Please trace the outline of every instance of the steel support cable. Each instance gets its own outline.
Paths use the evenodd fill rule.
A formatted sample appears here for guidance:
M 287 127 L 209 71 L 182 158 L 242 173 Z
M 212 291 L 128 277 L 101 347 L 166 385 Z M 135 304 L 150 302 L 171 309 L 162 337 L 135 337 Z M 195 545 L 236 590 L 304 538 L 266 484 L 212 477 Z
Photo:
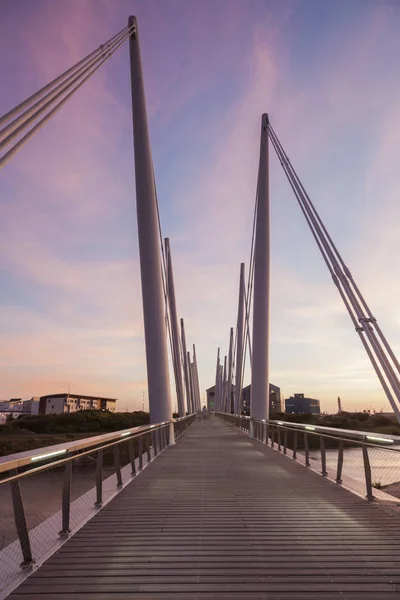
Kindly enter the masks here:
M 363 335 L 363 330 L 358 324 L 357 320 L 352 311 L 352 309 L 347 298 L 344 293 L 339 280 L 335 274 L 333 269 L 329 262 L 327 257 L 308 216 L 298 197 L 298 192 L 288 174 L 285 163 L 281 161 L 282 166 L 302 211 L 308 225 L 317 244 L 323 258 L 331 274 L 333 280 L 343 301 L 360 339 L 368 355 L 379 380 L 395 413 L 400 417 L 400 414 L 394 399 L 391 393 L 367 341 Z M 273 140 L 272 142 L 280 160 L 279 154 Z
M 336 257 L 332 255 L 332 251 L 327 244 L 321 231 L 302 194 L 302 191 L 292 173 L 293 169 L 285 160 L 284 153 L 280 152 L 281 165 L 285 164 L 285 171 L 292 184 L 292 189 L 296 188 L 296 196 L 306 210 L 309 217 L 312 222 L 315 231 L 321 241 L 327 256 L 333 266 L 333 270 L 342 285 L 345 292 L 346 293 L 359 322 L 355 326 L 357 331 L 363 324 L 364 318 L 362 314 L 362 310 L 344 274 L 341 270 L 337 262 Z M 399 385 L 396 375 L 393 370 L 384 352 L 375 336 L 373 331 L 369 325 L 363 328 L 383 367 L 395 390 Z M 275 142 L 280 145 L 275 133 Z
M 352 276 L 350 269 L 348 268 L 335 244 L 325 226 L 309 196 L 298 176 L 276 135 L 276 134 L 271 125 L 270 127 L 277 140 L 286 159 L 297 181 L 300 186 L 309 205 L 320 225 L 326 237 L 342 267 L 345 274 L 354 290 L 356 296 L 359 300 L 364 308 L 368 316 L 368 319 L 363 318 L 365 321 L 374 323 L 377 332 L 385 348 L 397 369 L 400 374 L 400 363 L 392 350 L 387 340 L 371 310 Z
M 376 338 L 372 335 L 369 326 L 366 330 L 360 326 L 352 313 L 348 300 L 344 295 L 344 291 L 349 291 L 349 285 L 340 280 L 337 276 L 328 259 L 318 238 L 308 214 L 300 199 L 301 193 L 296 185 L 296 181 L 291 179 L 291 174 L 289 166 L 285 161 L 285 157 L 280 150 L 276 135 L 270 136 L 275 150 L 304 215 L 316 242 L 331 274 L 333 280 L 339 292 L 352 320 L 357 332 L 372 363 L 376 373 L 389 400 L 400 422 L 400 412 L 383 378 L 378 366 L 362 333 L 364 331 L 368 339 L 370 344 L 374 350 L 382 368 L 385 373 L 396 396 L 399 400 L 399 383 L 395 374 Z M 355 297 L 351 289 L 350 296 Z M 353 305 L 353 310 L 357 313 Z M 342 282 L 343 290 L 340 285 Z
M 0 139 L 5 138 L 0 143 L 0 149 L 2 149 L 14 139 L 54 103 L 67 91 L 85 75 L 96 64 L 103 58 L 107 56 L 121 40 L 125 38 L 129 35 L 129 31 L 120 36 L 110 44 L 105 44 L 102 51 L 96 56 L 87 62 L 79 69 L 46 94 L 44 97 L 34 104 L 10 123 L 0 130 Z
M 250 313 L 252 292 L 253 282 L 254 268 L 255 258 L 254 254 L 255 238 L 256 224 L 258 201 L 258 181 L 257 184 L 256 194 L 254 208 L 252 235 L 250 255 L 249 268 L 248 280 L 247 285 L 247 291 L 245 295 L 245 316 L 247 324 L 247 339 L 249 347 L 249 353 L 250 365 L 252 365 L 252 352 L 250 334 L 250 328 L 249 317 Z
M 256 223 L 258 200 L 258 182 L 257 184 L 256 195 L 255 199 L 254 210 L 252 235 L 249 270 L 247 286 L 247 292 L 245 288 L 244 306 L 245 314 L 244 332 L 242 354 L 243 352 L 241 375 L 241 385 L 243 389 L 244 376 L 246 367 L 247 349 L 248 348 L 250 364 L 250 370 L 252 367 L 252 353 L 250 333 L 250 312 L 253 286 L 254 264 L 255 262 L 254 251 Z
M 7 152 L 0 158 L 0 168 L 2 168 L 26 143 L 37 131 L 41 129 L 46 122 L 60 109 L 81 86 L 114 54 L 129 36 L 129 35 L 126 36 L 117 45 L 106 57 L 102 59 L 100 63 L 91 70 L 89 74 L 84 77 L 66 96 L 35 125 Z
M 175 387 L 178 391 L 179 388 L 177 372 L 178 365 L 173 342 L 171 327 L 171 323 L 169 307 L 167 282 L 168 280 L 166 258 L 164 250 L 163 238 L 159 208 L 157 189 L 156 185 L 154 168 L 154 164 L 152 164 L 153 183 L 155 192 L 156 206 L 161 252 L 161 272 L 164 295 L 165 307 L 165 317 L 173 365 L 175 381 Z M 177 400 L 180 397 L 177 391 Z M 189 399 L 187 399 L 187 404 L 189 404 Z M 187 368 L 191 368 L 189 364 Z
M 298 184 L 299 179 L 295 173 L 293 166 L 286 160 L 286 155 L 274 131 L 271 131 L 271 135 L 279 149 L 279 155 L 281 163 L 285 163 L 287 172 L 298 192 L 298 197 L 301 201 L 307 212 L 331 262 L 335 273 L 338 277 L 347 295 L 360 324 L 356 328 L 364 325 L 364 331 L 388 379 L 397 398 L 400 402 L 400 383 L 392 365 L 374 332 L 373 328 L 369 324 L 369 320 L 364 317 L 362 309 L 356 296 L 345 274 L 342 270 L 317 221 L 307 202 L 303 192 L 304 188 Z M 317 214 L 315 208 L 313 212 Z
M 73 73 L 82 65 L 92 58 L 99 52 L 101 51 L 104 45 L 100 45 L 96 50 L 92 52 L 80 61 L 47 84 L 42 88 L 30 96 L 18 105 L 0 117 L 0 127 L 20 112 L 30 104 L 38 99 L 50 89 L 68 76 Z M 129 26 L 125 26 L 121 31 L 110 38 L 106 43 L 107 44 L 111 43 L 118 37 L 129 30 Z
M 183 408 L 181 405 L 180 398 L 182 397 L 180 387 L 178 383 L 178 370 L 179 364 L 178 360 L 171 330 L 171 324 L 172 318 L 169 303 L 169 285 L 168 278 L 167 257 L 165 257 L 165 274 L 164 272 L 165 279 L 164 298 L 165 302 L 166 320 L 169 336 L 171 351 L 173 362 L 173 366 L 175 381 L 175 386 L 177 394 L 178 410 L 179 413 L 183 412 Z M 160 235 L 162 234 L 160 224 L 160 220 L 158 220 Z M 154 176 L 154 169 L 153 171 L 153 178 Z

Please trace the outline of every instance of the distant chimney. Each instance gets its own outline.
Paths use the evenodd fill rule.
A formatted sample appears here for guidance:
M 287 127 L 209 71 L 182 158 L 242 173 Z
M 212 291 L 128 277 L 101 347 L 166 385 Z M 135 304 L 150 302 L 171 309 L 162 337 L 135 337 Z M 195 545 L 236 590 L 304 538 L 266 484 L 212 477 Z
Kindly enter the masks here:
M 339 396 L 337 400 L 338 404 L 338 413 L 341 413 L 342 411 L 341 400 Z

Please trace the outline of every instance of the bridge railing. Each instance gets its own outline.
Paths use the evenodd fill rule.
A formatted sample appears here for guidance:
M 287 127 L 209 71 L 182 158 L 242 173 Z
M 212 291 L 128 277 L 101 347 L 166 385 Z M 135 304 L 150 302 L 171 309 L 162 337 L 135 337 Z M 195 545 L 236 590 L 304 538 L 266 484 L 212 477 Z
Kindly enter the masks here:
M 371 501 L 376 500 L 400 504 L 400 436 L 374 432 L 342 429 L 310 424 L 302 424 L 276 420 L 254 420 L 247 416 L 222 413 L 218 413 L 219 416 L 243 431 L 279 452 L 345 487 Z
M 176 440 L 195 419 L 195 414 L 169 422 L 141 426 L 11 455 L 0 458 L 0 599 L 4 597 L 30 573 L 32 569 L 39 565 L 118 493 L 160 453 L 170 444 L 172 432 Z

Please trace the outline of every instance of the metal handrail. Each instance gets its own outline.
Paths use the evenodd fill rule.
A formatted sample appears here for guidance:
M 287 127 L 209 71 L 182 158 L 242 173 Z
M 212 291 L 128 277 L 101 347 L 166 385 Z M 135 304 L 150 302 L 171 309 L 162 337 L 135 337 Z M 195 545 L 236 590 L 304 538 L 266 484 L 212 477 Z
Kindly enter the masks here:
M 76 441 L 38 449 L 5 457 L 1 462 L 1 471 L 10 473 L 0 481 L 0 485 L 10 484 L 15 524 L 23 558 L 22 568 L 31 567 L 34 562 L 30 537 L 20 485 L 20 480 L 50 469 L 62 467 L 64 471 L 62 484 L 60 538 L 67 538 L 70 534 L 72 462 L 90 454 L 97 454 L 94 486 L 96 499 L 92 511 L 97 511 L 103 504 L 103 472 L 104 450 L 113 447 L 116 484 L 116 489 L 120 489 L 124 486 L 122 472 L 120 445 L 126 443 L 129 451 L 129 461 L 132 478 L 145 467 L 142 456 L 146 454 L 148 463 L 178 438 L 193 421 L 196 415 L 192 414 L 174 420 L 122 430 Z M 37 460 L 44 460 L 53 456 L 57 459 L 18 473 L 16 467 L 27 467 Z
M 104 450 L 127 442 L 130 440 L 134 440 L 147 433 L 157 431 L 170 422 L 165 422 L 157 425 L 145 428 L 142 426 L 138 427 L 139 431 L 132 435 L 128 435 L 124 437 L 103 445 L 99 444 L 98 446 L 90 448 L 91 449 L 67 457 L 59 459 L 31 469 L 0 479 L 0 485 L 12 482 L 12 481 L 36 474 L 36 473 L 48 470 L 56 466 L 58 467 L 83 457 L 94 453 L 100 450 Z M 8 471 L 12 469 L 7 469 Z
M 325 438 L 333 439 L 339 442 L 338 447 L 338 457 L 335 482 L 342 485 L 342 476 L 344 449 L 344 444 L 353 442 L 361 448 L 362 452 L 367 501 L 374 501 L 372 477 L 368 448 L 383 449 L 392 453 L 400 453 L 400 448 L 392 447 L 400 443 L 400 436 L 361 431 L 341 429 L 316 425 L 294 423 L 269 419 L 262 420 L 254 419 L 246 415 L 237 415 L 226 413 L 216 413 L 224 419 L 243 430 L 251 436 L 268 445 L 270 440 L 272 449 L 276 443 L 278 451 L 286 455 L 289 448 L 292 452 L 293 461 L 297 459 L 298 447 L 298 433 L 302 433 L 304 437 L 304 456 L 305 466 L 311 468 L 308 435 L 318 436 L 320 440 L 321 466 L 321 474 L 327 477 Z M 294 431 L 293 448 L 288 447 L 288 431 Z M 285 434 L 282 439 L 281 433 Z M 373 442 L 383 442 L 378 444 Z
M 369 431 L 351 430 L 306 423 L 297 423 L 286 421 L 267 419 L 263 420 L 259 419 L 252 419 L 251 416 L 245 415 L 237 415 L 230 413 L 215 413 L 224 416 L 234 417 L 247 420 L 252 420 L 256 423 L 260 423 L 278 426 L 295 430 L 303 431 L 305 430 L 310 433 L 314 432 L 322 434 L 326 431 L 326 434 L 332 434 L 332 432 L 339 434 L 348 441 L 355 438 L 358 441 L 366 441 L 369 439 L 379 441 L 386 441 L 390 444 L 396 445 L 400 445 L 400 436 L 381 433 L 376 433 Z M 342 438 L 334 436 L 338 439 Z
M 151 425 L 145 425 L 99 435 L 69 442 L 38 448 L 31 450 L 0 457 L 0 473 L 16 469 L 30 464 L 40 459 L 42 455 L 48 455 L 43 457 L 43 460 L 52 456 L 58 456 L 62 453 L 67 452 L 67 453 L 76 452 L 88 448 L 92 448 L 100 444 L 119 439 L 119 438 L 152 430 L 168 423 L 167 422 Z
M 74 453 L 79 451 L 81 456 L 84 454 L 80 451 L 90 447 L 94 452 L 100 444 L 120 440 L 120 438 L 135 436 L 142 433 L 150 432 L 165 425 L 171 421 L 166 421 L 155 424 L 148 424 L 98 435 L 69 442 L 34 449 L 18 453 L 11 454 L 0 458 L 0 473 L 12 471 L 30 464 L 39 460 L 45 460 L 53 456 L 58 457 L 65 453 Z M 191 417 L 193 415 L 185 415 L 187 416 L 172 419 L 171 423 L 179 423 Z M 62 459 L 57 458 L 57 464 L 62 464 Z M 50 467 L 52 463 L 46 463 L 46 467 Z M 36 471 L 36 469 L 31 469 L 29 473 Z

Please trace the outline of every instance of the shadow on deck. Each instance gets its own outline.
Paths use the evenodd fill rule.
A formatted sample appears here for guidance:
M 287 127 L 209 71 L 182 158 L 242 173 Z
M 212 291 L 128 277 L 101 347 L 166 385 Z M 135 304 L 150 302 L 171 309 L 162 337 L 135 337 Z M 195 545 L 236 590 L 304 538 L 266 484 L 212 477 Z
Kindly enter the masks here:
M 400 594 L 400 518 L 381 506 L 369 503 L 247 436 L 215 416 L 205 421 L 194 423 L 174 447 L 170 447 L 76 534 L 40 568 L 9 596 L 12 600 L 118 600 L 133 598 L 188 599 L 207 598 L 284 600 L 288 599 L 395 600 Z

